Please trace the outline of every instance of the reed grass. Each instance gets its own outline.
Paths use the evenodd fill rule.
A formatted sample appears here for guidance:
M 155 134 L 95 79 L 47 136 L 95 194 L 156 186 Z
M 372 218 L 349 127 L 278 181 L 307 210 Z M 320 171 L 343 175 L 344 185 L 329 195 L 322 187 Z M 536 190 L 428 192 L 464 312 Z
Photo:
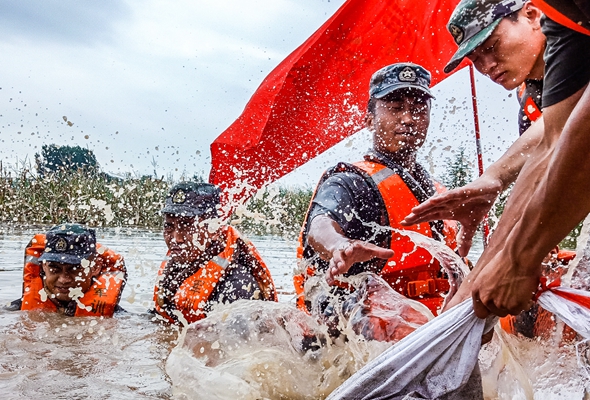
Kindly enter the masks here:
M 77 170 L 39 176 L 31 165 L 24 163 L 7 169 L 0 161 L 0 223 L 16 225 L 50 225 L 68 222 L 75 222 L 94 227 L 139 227 L 158 230 L 162 228 L 162 217 L 159 212 L 163 206 L 164 200 L 170 188 L 175 182 L 171 177 L 158 179 L 148 176 L 139 177 L 129 174 L 124 178 L 114 178 L 104 174 Z M 298 233 L 311 197 L 311 189 L 301 189 L 272 188 L 261 190 L 232 216 L 230 221 L 246 234 L 266 235 L 270 234 L 293 237 Z M 180 180 L 188 180 L 183 175 Z
M 124 179 L 115 179 L 105 174 L 89 174 L 81 170 L 38 176 L 30 166 L 25 165 L 9 170 L 0 164 L 0 222 L 11 224 L 41 224 L 48 225 L 66 222 L 76 222 L 92 226 L 136 226 L 150 228 L 161 228 L 161 217 L 158 212 L 162 204 L 171 182 L 149 177 L 128 177 Z
M 123 178 L 114 178 L 104 174 L 78 170 L 40 176 L 30 164 L 24 163 L 7 168 L 0 160 L 0 223 L 7 225 L 50 225 L 68 222 L 76 222 L 95 227 L 137 227 L 160 230 L 162 226 L 162 217 L 159 212 L 169 189 L 175 183 L 172 177 L 158 179 L 150 176 L 134 176 L 130 174 Z M 238 208 L 230 218 L 231 223 L 247 235 L 276 235 L 291 239 L 298 237 L 312 194 L 311 188 L 289 188 L 271 186 L 261 190 L 244 205 Z M 509 195 L 509 190 L 500 196 L 490 215 L 491 227 L 495 227 L 502 213 Z M 575 249 L 581 229 L 581 223 L 559 244 L 561 248 Z M 190 179 L 182 175 L 181 180 Z
M 244 205 L 236 210 L 232 217 L 232 224 L 237 225 L 242 231 L 256 235 L 275 235 L 284 237 L 291 240 L 298 236 L 313 193 L 310 188 L 297 188 L 291 189 L 272 186 L 261 190 Z

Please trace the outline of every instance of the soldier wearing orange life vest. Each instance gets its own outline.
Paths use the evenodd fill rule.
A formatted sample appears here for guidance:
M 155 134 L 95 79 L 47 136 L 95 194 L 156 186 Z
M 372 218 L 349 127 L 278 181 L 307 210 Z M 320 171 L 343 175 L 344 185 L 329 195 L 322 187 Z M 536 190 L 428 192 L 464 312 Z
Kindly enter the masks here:
M 36 234 L 26 247 L 23 280 L 23 297 L 11 303 L 11 309 L 28 311 L 33 310 L 57 311 L 69 316 L 104 316 L 111 317 L 115 311 L 122 310 L 118 305 L 127 278 L 127 274 L 123 259 L 120 255 L 96 243 L 95 231 L 76 224 L 62 224 L 54 227 L 45 234 Z
M 220 193 L 218 188 L 211 184 L 186 182 L 175 185 L 166 197 L 165 206 L 162 210 L 165 219 L 164 226 L 164 238 L 169 250 L 169 259 L 161 264 L 154 292 L 155 311 L 172 323 L 184 319 L 190 323 L 204 318 L 213 305 L 220 303 L 229 303 L 242 299 L 277 301 L 277 296 L 271 275 L 260 255 L 251 242 L 241 236 L 237 230 L 230 226 L 221 223 L 218 211 L 220 203 Z
M 482 199 L 481 204 L 492 204 L 497 194 L 506 188 L 518 174 L 529 154 L 543 138 L 544 132 L 543 123 L 531 128 L 531 122 L 542 118 L 541 108 L 558 103 L 584 86 L 588 78 L 588 57 L 583 57 L 590 44 L 588 37 L 581 34 L 590 32 L 588 20 L 577 16 L 575 11 L 582 2 L 567 2 L 551 0 L 462 0 L 455 9 L 447 25 L 449 31 L 459 47 L 445 69 L 447 73 L 457 67 L 465 56 L 469 58 L 477 70 L 510 91 L 520 85 L 518 96 L 521 106 L 519 117 L 520 135 L 528 130 L 507 152 L 503 157 L 491 166 L 481 178 L 466 186 L 447 194 L 448 209 L 437 214 L 455 213 L 458 204 L 478 203 L 457 194 L 461 192 L 473 197 L 476 192 Z M 502 321 L 504 327 L 529 337 L 539 336 L 547 325 L 538 323 L 541 310 L 536 305 L 516 316 L 510 316 Z M 545 258 L 544 265 L 555 265 L 555 269 L 563 271 L 572 257 L 567 251 L 560 251 Z M 488 208 L 483 207 L 475 212 L 468 207 L 462 208 L 474 222 L 461 220 L 463 227 L 472 232 L 478 221 L 477 214 L 484 215 Z M 556 39 L 556 32 L 561 34 L 562 29 L 557 22 L 574 30 Z M 565 16 L 552 7 L 564 7 Z M 549 57 L 552 67 L 547 69 L 545 62 Z M 427 204 L 419 212 L 429 213 Z M 423 218 L 410 218 L 410 224 Z M 542 55 L 545 49 L 545 61 Z
M 350 276 L 365 271 L 378 273 L 396 290 L 405 296 L 422 302 L 436 315 L 442 306 L 445 292 L 449 291 L 449 284 L 438 263 L 426 249 L 418 247 L 407 237 L 395 232 L 391 228 L 414 231 L 448 244 L 451 248 L 455 247 L 455 227 L 440 220 L 402 228 L 399 222 L 412 208 L 442 189 L 416 161 L 417 150 L 424 144 L 430 120 L 430 73 L 419 65 L 408 63 L 400 63 L 385 67 L 374 74 L 370 83 L 370 97 L 366 119 L 367 128 L 373 133 L 373 147 L 362 162 L 351 164 L 341 163 L 324 174 L 319 183 L 302 229 L 299 257 L 305 260 L 303 271 L 294 277 L 299 307 L 309 309 L 310 305 L 305 296 L 305 284 L 309 276 L 318 273 L 325 274 L 329 282 L 338 286 L 338 275 Z

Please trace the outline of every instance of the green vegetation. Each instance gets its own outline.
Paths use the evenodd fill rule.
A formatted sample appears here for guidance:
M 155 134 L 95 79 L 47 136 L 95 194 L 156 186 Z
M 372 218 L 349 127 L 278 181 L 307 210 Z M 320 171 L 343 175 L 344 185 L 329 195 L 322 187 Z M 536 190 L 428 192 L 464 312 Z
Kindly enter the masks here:
M 58 174 L 69 173 L 75 171 L 80 171 L 90 175 L 96 174 L 99 170 L 99 165 L 94 154 L 91 150 L 82 148 L 79 146 L 60 146 L 52 144 L 42 146 L 41 156 L 38 152 L 35 155 L 36 167 L 38 175 L 42 177 L 53 174 Z
M 454 158 L 446 158 L 446 171 L 442 178 L 442 183 L 450 190 L 459 187 L 464 186 L 473 180 L 473 175 L 472 170 L 467 157 L 465 154 L 465 148 L 460 147 L 454 157 Z
M 453 158 L 446 158 L 446 170 L 441 180 L 448 189 L 452 189 L 463 186 L 471 182 L 473 178 L 472 169 L 465 154 L 465 149 L 460 147 Z M 488 221 L 492 230 L 495 227 L 503 212 L 512 189 L 512 184 L 507 190 L 500 194 L 490 212 Z M 582 222 L 558 245 L 564 249 L 576 249 L 577 243 L 577 239 L 581 231 Z
M 114 178 L 100 171 L 98 163 L 92 151 L 78 147 L 45 145 L 40 155 L 36 154 L 36 168 L 24 163 L 9 170 L 0 163 L 0 224 L 38 224 L 47 225 L 65 222 L 77 222 L 93 226 L 136 226 L 160 230 L 163 219 L 159 213 L 169 188 L 175 183 L 171 177 L 158 179 L 150 176 L 133 176 L 129 174 L 123 178 Z M 312 194 L 312 189 L 293 189 L 271 186 L 260 191 L 232 215 L 231 223 L 247 234 L 262 235 L 279 235 L 292 239 L 297 237 L 309 205 Z M 449 189 L 465 185 L 472 179 L 472 172 L 466 158 L 464 148 L 460 148 L 453 159 L 447 159 L 447 170 L 442 180 Z M 496 224 L 502 213 L 509 195 L 510 189 L 500 195 L 490 214 L 491 227 Z M 580 223 L 559 246 L 574 249 L 581 229 Z M 183 177 L 179 180 L 204 181 L 200 175 Z
M 83 169 L 70 170 L 67 172 L 36 174 L 28 167 L 15 168 L 12 173 L 0 164 L 0 222 L 19 224 L 55 224 L 65 222 L 77 222 L 94 226 L 139 226 L 158 229 L 161 225 L 161 218 L 158 212 L 171 182 L 145 177 L 127 177 L 123 179 L 114 180 L 106 174 L 89 174 Z
M 245 204 L 245 206 L 237 210 L 232 217 L 232 224 L 237 225 L 242 231 L 257 235 L 278 235 L 292 239 L 296 238 L 298 235 L 309 205 L 312 195 L 312 190 L 308 188 L 304 189 L 299 188 L 291 189 L 270 187 L 261 190 Z
M 496 225 L 502 214 L 504 210 L 509 197 L 511 192 L 514 185 L 511 185 L 508 189 L 499 195 L 489 215 L 490 215 L 489 222 L 490 220 L 490 228 L 492 228 Z M 560 249 L 568 249 L 575 250 L 577 246 L 577 240 L 581 232 L 583 222 L 582 220 L 559 244 Z
M 114 178 L 98 170 L 98 164 L 91 162 L 88 166 L 82 162 L 59 163 L 59 168 L 51 169 L 56 163 L 48 160 L 65 160 L 52 153 L 56 146 L 45 146 L 41 157 L 37 157 L 37 169 L 26 163 L 8 169 L 0 163 L 0 224 L 30 224 L 49 225 L 67 222 L 76 222 L 94 226 L 136 226 L 160 230 L 163 220 L 159 212 L 169 189 L 175 182 L 170 178 L 157 179 L 150 176 L 143 177 L 128 175 L 123 178 Z M 273 234 L 294 238 L 298 233 L 311 197 L 311 190 L 275 188 L 262 190 L 232 216 L 232 223 L 247 234 Z M 202 177 L 195 175 L 188 177 L 181 176 L 180 180 L 204 181 Z M 91 160 L 95 160 L 93 154 L 84 152 Z

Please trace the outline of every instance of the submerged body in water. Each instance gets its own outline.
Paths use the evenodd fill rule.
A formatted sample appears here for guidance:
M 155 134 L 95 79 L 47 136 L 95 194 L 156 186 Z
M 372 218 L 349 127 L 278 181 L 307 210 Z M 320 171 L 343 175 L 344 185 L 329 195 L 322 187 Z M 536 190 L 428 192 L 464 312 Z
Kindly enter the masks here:
M 229 374 L 223 379 L 199 358 L 200 347 L 195 355 L 179 337 L 179 330 L 156 322 L 145 312 L 153 306 L 153 281 L 167 248 L 160 233 L 131 229 L 106 229 L 100 232 L 99 241 L 124 253 L 130 280 L 121 298 L 121 306 L 128 312 L 117 315 L 112 319 L 65 317 L 55 313 L 35 312 L 28 313 L 0 311 L 0 341 L 2 348 L 0 359 L 0 392 L 10 399 L 30 399 L 43 395 L 47 397 L 151 399 L 163 399 L 186 393 L 185 398 L 204 398 L 185 389 L 197 388 L 197 381 L 177 381 L 180 374 L 192 377 L 191 368 L 198 366 L 200 371 L 211 373 L 226 392 L 237 392 L 240 387 L 251 389 L 251 383 L 245 386 Z M 578 366 L 574 345 L 558 345 L 561 338 L 544 341 L 514 337 L 512 341 L 501 341 L 496 334 L 494 340 L 481 350 L 480 361 L 486 399 L 526 399 L 524 387 L 528 386 L 536 398 L 584 399 L 585 371 Z M 302 393 L 323 393 L 314 398 L 324 398 L 338 383 L 389 347 L 391 343 L 361 340 L 350 324 L 346 337 L 359 338 L 345 343 L 330 338 L 325 328 L 312 321 L 319 339 L 333 340 L 332 353 L 318 353 L 317 341 L 309 341 L 309 350 L 295 349 L 291 344 L 274 351 L 271 361 L 275 362 L 276 354 L 284 354 L 288 362 L 309 373 L 310 381 L 292 378 L 287 367 L 280 371 Z M 252 240 L 270 266 L 280 297 L 280 303 L 271 303 L 288 321 L 295 297 L 290 291 L 296 245 L 280 238 L 256 237 Z M 38 227 L 24 231 L 3 228 L 0 238 L 0 300 L 5 305 L 21 294 L 22 270 L 22 251 Z M 281 327 L 277 331 L 261 336 L 283 343 L 289 343 L 291 335 Z M 244 350 L 239 359 L 242 367 L 250 362 L 255 364 L 260 347 L 250 352 Z M 297 398 L 284 395 L 285 391 L 278 390 L 270 399 Z M 261 361 L 257 367 L 249 370 L 262 375 L 267 370 Z M 590 263 L 585 256 L 576 269 L 587 270 Z M 204 352 L 213 352 L 216 340 L 209 340 Z M 220 361 L 229 367 L 233 349 Z M 277 375 L 264 390 L 280 382 Z M 312 355 L 318 355 L 321 362 L 314 362 Z M 278 335 L 287 336 L 288 340 L 278 339 Z M 297 319 L 309 320 L 297 313 Z M 291 367 L 291 374 L 301 373 Z M 336 371 L 346 371 L 342 377 Z M 582 366 L 589 365 L 583 358 Z
M 238 398 L 243 399 L 297 399 L 324 398 L 356 371 L 393 344 L 433 318 L 431 312 L 424 306 L 397 293 L 383 279 L 373 274 L 368 273 L 355 277 L 350 282 L 357 290 L 343 302 L 336 296 L 332 312 L 336 319 L 328 321 L 319 321 L 290 304 L 244 301 L 216 308 L 206 319 L 190 325 L 183 334 L 179 346 L 174 349 L 168 360 L 166 369 L 172 380 L 174 394 L 182 398 L 197 398 L 205 392 L 208 399 Z M 318 290 L 315 295 L 322 297 L 327 291 Z

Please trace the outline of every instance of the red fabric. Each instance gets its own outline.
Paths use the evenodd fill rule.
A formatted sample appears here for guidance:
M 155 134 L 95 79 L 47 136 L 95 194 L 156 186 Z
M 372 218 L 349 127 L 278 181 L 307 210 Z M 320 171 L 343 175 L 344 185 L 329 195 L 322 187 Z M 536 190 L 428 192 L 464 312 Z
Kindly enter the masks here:
M 218 185 L 225 191 L 225 200 L 235 206 L 235 202 L 244 200 L 256 190 L 290 172 L 362 128 L 370 77 L 379 68 L 397 62 L 412 62 L 422 65 L 432 73 L 433 85 L 448 77 L 442 70 L 457 48 L 446 28 L 446 24 L 458 0 L 348 0 L 325 24 L 275 68 L 265 79 L 250 100 L 241 116 L 211 144 L 212 162 L 210 182 Z
M 550 288 L 547 290 L 551 290 L 555 293 L 561 297 L 577 304 L 590 310 L 590 298 L 586 295 L 579 294 L 561 291 L 558 287 L 556 288 Z

